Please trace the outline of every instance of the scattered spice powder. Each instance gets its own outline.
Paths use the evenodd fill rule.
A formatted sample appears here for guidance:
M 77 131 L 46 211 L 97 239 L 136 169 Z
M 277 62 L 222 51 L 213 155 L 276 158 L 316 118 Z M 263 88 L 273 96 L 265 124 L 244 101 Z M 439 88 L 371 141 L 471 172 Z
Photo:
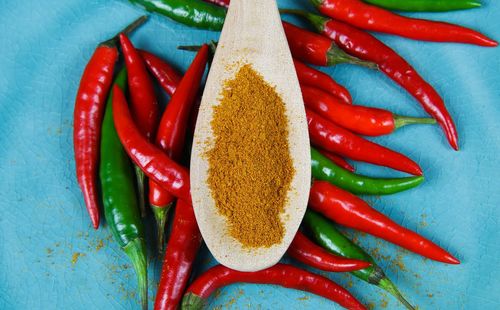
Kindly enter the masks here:
M 383 308 L 387 308 L 388 304 L 388 301 L 385 299 L 383 299 L 380 304 L 381 307 Z
M 103 241 L 104 240 L 100 239 L 97 244 L 95 248 L 96 250 L 97 251 L 98 251 L 104 246 Z
M 279 215 L 284 211 L 290 185 L 295 172 L 289 151 L 288 136 L 288 124 L 283 101 L 273 86 L 269 85 L 249 64 L 244 64 L 238 71 L 233 79 L 226 81 L 221 96 L 220 104 L 214 108 L 214 114 L 211 124 L 215 139 L 213 148 L 206 152 L 209 164 L 208 184 L 217 209 L 228 220 L 228 233 L 245 247 L 268 247 L 280 243 L 284 235 L 284 227 Z
M 73 266 L 74 265 L 78 262 L 78 260 L 79 258 L 85 256 L 85 253 L 75 252 L 74 252 L 72 256 L 71 262 Z

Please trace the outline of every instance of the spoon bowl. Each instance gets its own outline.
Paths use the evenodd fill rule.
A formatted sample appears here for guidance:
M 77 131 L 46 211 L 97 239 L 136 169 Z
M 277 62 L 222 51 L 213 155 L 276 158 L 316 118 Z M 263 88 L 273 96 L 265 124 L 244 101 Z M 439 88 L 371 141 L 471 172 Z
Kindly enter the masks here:
M 233 269 L 241 271 L 257 271 L 274 265 L 281 259 L 294 237 L 306 210 L 311 177 L 310 158 L 310 145 L 303 101 L 291 54 L 285 36 L 276 2 L 272 0 L 232 0 L 227 15 L 203 94 L 195 131 L 191 161 L 191 191 L 194 211 L 200 230 L 209 249 L 219 263 Z M 284 102 L 288 125 L 288 137 L 289 151 L 295 173 L 291 182 L 284 211 L 280 217 L 284 227 L 284 236 L 281 243 L 268 247 L 252 248 L 244 247 L 240 242 L 229 235 L 226 218 L 219 213 L 207 183 L 209 166 L 205 153 L 213 147 L 214 139 L 211 123 L 213 116 L 213 108 L 219 104 L 224 82 L 233 78 L 240 68 L 249 63 L 264 79 L 267 83 L 273 86 Z

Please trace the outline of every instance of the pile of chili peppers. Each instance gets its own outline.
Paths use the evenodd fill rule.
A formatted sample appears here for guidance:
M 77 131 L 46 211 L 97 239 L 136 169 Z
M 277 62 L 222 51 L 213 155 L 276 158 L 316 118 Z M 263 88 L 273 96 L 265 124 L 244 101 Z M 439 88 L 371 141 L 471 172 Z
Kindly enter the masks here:
M 310 267 L 329 272 L 347 272 L 390 293 L 409 309 L 413 308 L 370 255 L 338 230 L 335 224 L 355 229 L 383 239 L 429 259 L 449 264 L 460 264 L 459 260 L 438 245 L 416 233 L 399 225 L 354 195 L 389 195 L 414 188 L 424 181 L 422 168 L 407 156 L 361 137 L 387 135 L 405 125 L 439 123 L 452 147 L 458 151 L 458 135 L 453 121 L 438 93 L 405 59 L 365 30 L 387 33 L 418 40 L 466 43 L 484 46 L 496 46 L 497 42 L 473 30 L 452 24 L 405 17 L 386 10 L 411 11 L 447 11 L 479 7 L 479 3 L 472 0 L 311 0 L 312 4 L 326 17 L 305 11 L 284 9 L 282 13 L 299 15 L 309 21 L 317 34 L 283 21 L 283 25 L 292 54 L 304 101 L 311 143 L 312 177 L 309 205 L 301 227 L 287 252 L 288 256 Z M 175 205 L 172 227 L 164 257 L 162 273 L 155 300 L 155 309 L 200 309 L 215 289 L 237 282 L 272 284 L 309 292 L 331 300 L 348 309 L 367 309 L 352 294 L 329 279 L 291 265 L 279 264 L 259 272 L 239 272 L 219 265 L 209 269 L 189 284 L 194 262 L 203 241 L 191 206 L 189 171 L 183 164 L 188 153 L 199 102 L 198 95 L 211 51 L 207 44 L 195 48 L 198 52 L 186 73 L 182 75 L 166 62 L 150 52 L 137 49 L 127 36 L 146 20 L 143 15 L 114 37 L 98 45 L 84 71 L 77 94 L 74 116 L 74 143 L 77 177 L 93 227 L 98 228 L 101 208 L 115 239 L 129 257 L 137 274 L 139 291 L 143 309 L 147 308 L 147 256 L 142 215 L 153 214 L 157 224 L 159 252 L 163 252 L 168 211 Z M 320 66 L 328 66 L 344 63 L 362 65 L 382 72 L 412 95 L 432 118 L 418 118 L 401 116 L 382 109 L 355 105 L 348 90 L 329 76 L 305 63 Z M 186 25 L 209 30 L 221 30 L 229 0 L 129 0 L 150 11 L 163 15 Z M 387 167 L 413 175 L 399 178 L 374 178 L 354 173 L 355 169 L 345 158 Z M 165 110 L 161 113 L 155 91 L 155 81 L 171 98 Z M 120 55 L 120 48 L 124 65 L 120 71 L 116 68 Z

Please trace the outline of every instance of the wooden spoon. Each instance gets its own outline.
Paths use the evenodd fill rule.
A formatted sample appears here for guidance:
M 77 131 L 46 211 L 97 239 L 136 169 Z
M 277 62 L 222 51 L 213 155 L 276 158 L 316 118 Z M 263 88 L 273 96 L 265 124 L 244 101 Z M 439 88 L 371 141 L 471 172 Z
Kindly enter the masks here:
M 272 0 L 232 0 L 228 12 L 204 91 L 197 121 L 193 144 L 191 163 L 191 190 L 194 210 L 199 227 L 207 246 L 218 262 L 230 268 L 242 271 L 255 271 L 267 268 L 277 263 L 287 250 L 297 231 L 306 209 L 309 193 L 311 175 L 310 160 L 310 147 L 304 107 L 298 80 L 284 32 L 276 2 Z M 224 85 L 224 81 L 233 79 L 242 64 L 249 64 L 264 77 L 267 83 L 276 87 L 276 91 L 282 98 L 285 105 L 289 128 L 289 149 L 296 173 L 291 183 L 291 188 L 288 194 L 288 202 L 281 217 L 285 229 L 285 233 L 281 243 L 267 248 L 244 248 L 241 243 L 229 235 L 227 227 L 226 218 L 219 214 L 207 183 L 209 166 L 205 153 L 213 147 L 213 132 L 210 124 L 213 117 L 213 107 L 220 103 L 220 95 Z

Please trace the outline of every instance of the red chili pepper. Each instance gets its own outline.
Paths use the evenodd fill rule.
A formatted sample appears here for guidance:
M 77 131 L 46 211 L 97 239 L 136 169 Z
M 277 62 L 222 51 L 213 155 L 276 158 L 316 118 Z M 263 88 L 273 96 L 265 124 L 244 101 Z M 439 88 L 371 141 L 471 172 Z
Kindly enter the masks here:
M 359 0 L 311 0 L 321 13 L 337 20 L 343 21 L 362 29 L 397 35 L 411 39 L 440 42 L 452 42 L 473 44 L 492 47 L 497 46 L 497 42 L 474 30 L 460 26 L 447 23 L 406 17 L 396 14 L 384 9 L 364 3 Z
M 306 107 L 316 112 L 325 118 L 334 123 L 355 133 L 368 136 L 377 136 L 390 134 L 397 129 L 410 124 L 436 124 L 435 120 L 430 118 L 420 118 L 406 117 L 394 114 L 386 110 L 356 105 L 347 105 L 338 99 L 323 91 L 312 87 L 305 86 L 301 86 L 303 98 Z
M 158 81 L 163 90 L 170 96 L 172 96 L 176 89 L 182 78 L 182 75 L 175 70 L 174 68 L 157 56 L 149 52 L 143 50 L 139 50 L 139 51 L 147 66 L 149 70 L 155 77 Z
M 349 55 L 337 47 L 335 43 L 330 39 L 323 36 L 298 27 L 287 22 L 283 22 L 284 29 L 292 55 L 301 61 L 320 66 L 329 66 L 344 63 L 356 64 L 369 67 L 369 68 L 376 69 L 376 65 L 375 64 L 363 61 L 355 57 Z
M 157 56 L 149 52 L 144 51 L 140 51 L 149 69 L 157 79 L 164 90 L 171 96 L 172 96 L 176 88 L 182 77 L 172 66 L 167 63 Z M 198 96 L 197 100 L 192 109 L 190 113 L 190 118 L 188 124 L 189 132 L 193 136 L 196 123 L 198 111 L 200 103 L 200 96 Z M 199 50 L 200 46 L 196 48 Z
M 320 149 L 319 152 L 337 165 L 351 172 L 355 172 L 356 169 L 344 158 L 336 154 Z
M 203 0 L 206 2 L 214 4 L 219 6 L 228 8 L 230 3 L 230 0 Z
M 101 130 L 101 125 L 107 96 L 112 83 L 115 64 L 118 58 L 118 50 L 115 43 L 117 36 L 103 42 L 98 45 L 84 70 L 76 97 L 74 113 L 74 128 L 73 137 L 77 179 L 82 191 L 87 209 L 91 219 L 94 228 L 97 229 L 99 225 L 99 196 L 97 186 L 97 175 Z M 142 16 L 124 29 L 123 32 L 127 33 L 131 32 L 144 22 L 148 17 Z
M 175 196 L 188 202 L 191 202 L 189 172 L 183 167 L 176 163 L 171 159 L 160 149 L 149 142 L 140 132 L 131 116 L 125 96 L 119 87 L 113 87 L 113 116 L 116 129 L 121 142 L 132 161 L 150 178 L 160 185 L 166 190 Z
M 418 164 L 405 156 L 382 146 L 362 138 L 354 134 L 349 131 L 334 124 L 323 118 L 310 110 L 306 109 L 306 115 L 308 123 L 310 140 L 312 144 L 331 152 L 356 160 L 383 166 L 415 175 L 422 175 L 422 171 Z
M 251 283 L 272 284 L 309 292 L 331 300 L 348 309 L 367 309 L 358 300 L 345 289 L 334 282 L 326 278 L 298 268 L 290 265 L 282 264 L 277 264 L 272 267 L 256 272 L 242 272 L 230 269 L 222 265 L 218 265 L 208 270 L 195 280 L 187 290 L 182 302 L 182 309 L 202 309 L 206 300 L 215 290 L 224 286 L 240 282 Z
M 372 265 L 371 263 L 359 260 L 346 258 L 335 255 L 325 250 L 311 241 L 302 233 L 298 231 L 287 252 L 289 256 L 307 265 L 324 271 L 335 272 L 349 272 L 364 269 Z
M 129 39 L 124 34 L 120 34 L 120 40 L 127 68 L 129 89 L 131 100 L 131 107 L 133 116 L 136 123 L 142 134 L 150 140 L 153 139 L 154 132 L 157 126 L 159 111 L 158 103 L 155 94 L 154 87 L 149 75 L 144 61 Z
M 328 75 L 320 71 L 306 65 L 298 60 L 294 59 L 294 63 L 298 78 L 301 85 L 305 85 L 315 87 L 325 91 L 336 97 L 340 99 L 344 102 L 348 104 L 352 104 L 352 98 L 349 92 L 346 88 L 339 84 Z
M 202 237 L 198 227 L 194 213 L 193 207 L 189 204 L 179 199 L 176 206 L 173 227 L 164 258 L 160 281 L 156 297 L 154 310 L 177 309 L 190 276 L 194 261 L 197 253 L 201 245 Z
M 182 156 L 189 116 L 196 98 L 199 86 L 205 70 L 209 54 L 209 49 L 208 45 L 203 45 L 176 89 L 163 114 L 157 133 L 155 143 L 159 147 L 173 160 L 178 161 Z M 174 196 L 150 179 L 149 186 L 149 198 L 158 226 L 158 240 L 161 250 L 163 242 L 163 235 L 167 213 L 171 205 L 175 201 Z
M 403 58 L 388 46 L 372 35 L 347 24 L 313 14 L 295 11 L 295 13 L 302 14 L 311 22 L 318 31 L 334 40 L 336 44 L 347 52 L 364 60 L 376 63 L 381 71 L 398 84 L 409 92 L 414 98 L 418 100 L 427 113 L 437 120 L 444 131 L 451 146 L 458 151 L 458 134 L 454 123 L 445 105 L 443 100 L 434 88 L 420 76 L 418 72 Z
M 120 34 L 120 40 L 128 74 L 129 93 L 131 98 L 131 104 L 132 114 L 137 125 L 140 131 L 148 140 L 152 140 L 154 136 L 154 132 L 157 127 L 159 112 L 159 108 L 153 84 L 147 71 L 144 61 L 139 53 L 125 34 Z M 145 180 L 144 173 L 136 167 L 137 183 L 140 207 L 143 218 L 146 216 Z
M 315 181 L 312 186 L 310 191 L 309 206 L 314 210 L 321 213 L 332 220 L 341 225 L 365 232 L 381 238 L 404 248 L 433 260 L 451 264 L 458 264 L 461 262 L 443 249 L 432 242 L 414 232 L 399 225 L 381 213 L 372 208 L 365 202 L 356 196 L 346 191 L 340 189 L 327 182 L 321 181 Z

